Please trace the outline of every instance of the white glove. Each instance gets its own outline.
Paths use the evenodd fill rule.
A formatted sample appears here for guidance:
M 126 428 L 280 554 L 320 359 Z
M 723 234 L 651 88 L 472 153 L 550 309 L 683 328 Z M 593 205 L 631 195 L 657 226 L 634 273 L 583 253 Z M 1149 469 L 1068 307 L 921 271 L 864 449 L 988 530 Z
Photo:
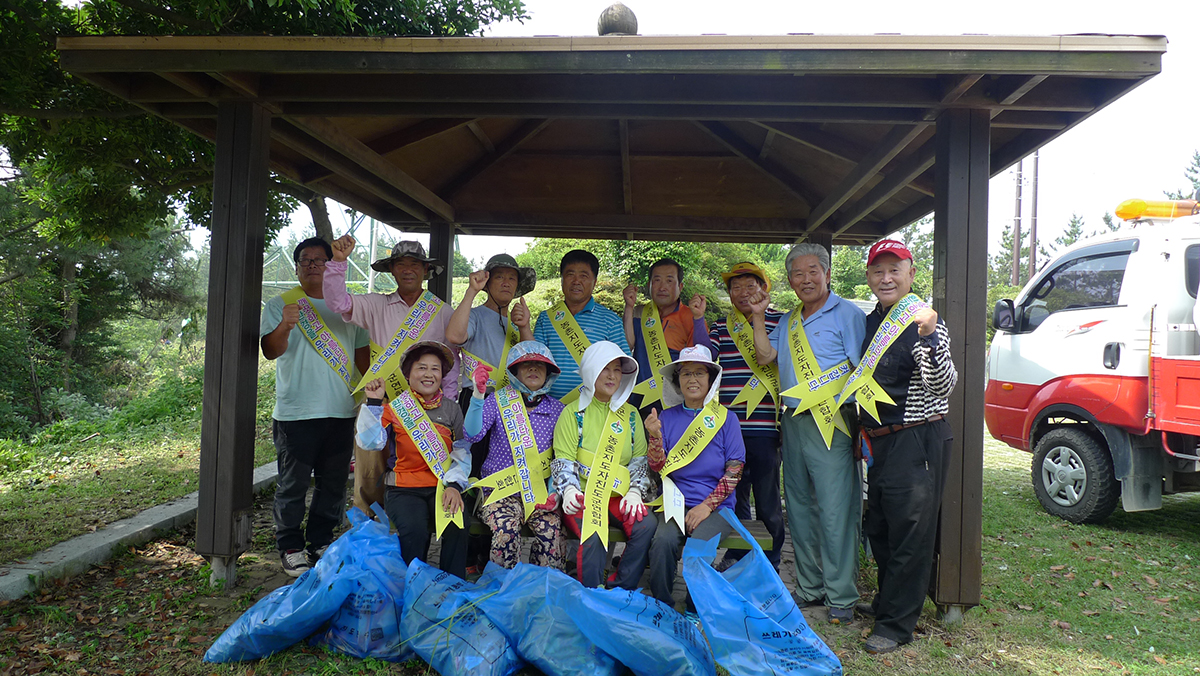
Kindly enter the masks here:
M 631 488 L 622 498 L 620 502 L 620 511 L 627 521 L 633 519 L 640 521 L 646 514 L 647 510 L 643 503 L 639 489 Z
M 568 485 L 563 491 L 563 510 L 566 515 L 574 515 L 578 513 L 582 510 L 584 503 L 584 495 L 577 489 L 573 486 Z

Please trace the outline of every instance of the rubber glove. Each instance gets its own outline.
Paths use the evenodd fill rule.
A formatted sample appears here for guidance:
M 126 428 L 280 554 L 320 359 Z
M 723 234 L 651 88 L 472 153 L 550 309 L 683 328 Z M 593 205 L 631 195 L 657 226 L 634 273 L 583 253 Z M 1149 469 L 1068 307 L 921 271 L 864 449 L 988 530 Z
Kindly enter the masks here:
M 584 503 L 584 495 L 577 489 L 573 486 L 567 486 L 563 492 L 563 510 L 566 515 L 574 515 L 578 513 L 582 510 Z
M 640 522 L 648 512 L 642 500 L 640 491 L 636 489 L 630 489 L 620 501 L 620 511 L 623 516 L 623 521 L 628 525 L 632 526 L 633 523 Z
M 490 366 L 480 363 L 476 367 L 472 375 L 473 381 L 475 388 L 473 395 L 482 399 L 486 391 L 489 378 L 489 374 L 492 369 Z
M 554 511 L 559 505 L 558 494 L 554 493 L 550 493 L 545 503 L 535 505 L 535 508 L 546 511 Z

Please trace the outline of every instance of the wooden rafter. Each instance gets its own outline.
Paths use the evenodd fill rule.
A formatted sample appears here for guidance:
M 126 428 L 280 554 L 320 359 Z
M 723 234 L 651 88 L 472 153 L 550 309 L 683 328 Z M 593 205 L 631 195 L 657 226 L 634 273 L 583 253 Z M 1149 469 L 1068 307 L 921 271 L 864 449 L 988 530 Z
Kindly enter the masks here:
M 871 150 L 859 144 L 823 130 L 816 125 L 806 123 L 768 122 L 755 121 L 756 123 L 769 131 L 774 131 L 780 136 L 838 159 L 855 165 Z M 916 179 L 910 187 L 927 195 L 932 195 L 935 189 L 931 181 Z
M 713 121 L 701 122 L 697 121 L 696 126 L 705 131 L 797 199 L 808 209 L 818 199 L 815 193 L 802 185 L 801 181 L 782 165 L 769 158 L 760 161 L 758 157 L 760 150 L 744 140 L 725 124 Z
M 858 164 L 825 198 L 809 215 L 806 231 L 812 232 L 874 177 L 882 168 L 902 151 L 926 129 L 927 125 L 895 126 L 875 148 L 868 153 Z
M 454 209 L 447 203 L 419 182 L 326 118 L 286 117 L 287 121 L 350 160 L 431 211 L 443 220 L 454 222 Z
M 457 118 L 436 119 L 424 120 L 413 125 L 383 134 L 365 142 L 366 146 L 379 155 L 385 155 L 472 122 L 471 118 Z M 309 177 L 308 181 L 320 181 L 334 174 L 323 167 L 316 166 L 305 170 L 305 174 Z
M 495 147 L 495 152 L 486 155 L 461 173 L 450 180 L 441 190 L 446 199 L 451 199 L 469 183 L 513 152 L 522 144 L 543 130 L 552 121 L 548 119 L 534 119 L 525 122 Z
M 846 231 L 864 218 L 923 173 L 934 164 L 935 149 L 932 143 L 926 143 L 901 161 L 880 181 L 839 218 L 834 233 L 839 234 Z
M 480 143 L 486 153 L 491 154 L 495 152 L 495 146 L 491 140 L 479 125 L 477 121 L 473 120 L 467 123 L 468 128 Z

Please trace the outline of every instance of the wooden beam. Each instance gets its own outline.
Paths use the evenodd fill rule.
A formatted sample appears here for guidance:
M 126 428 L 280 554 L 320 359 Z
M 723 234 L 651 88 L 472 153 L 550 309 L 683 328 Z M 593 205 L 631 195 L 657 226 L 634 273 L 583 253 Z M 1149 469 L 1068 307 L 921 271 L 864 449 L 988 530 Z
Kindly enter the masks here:
M 548 119 L 533 119 L 525 122 L 501 142 L 494 153 L 486 155 L 460 174 L 451 179 L 440 191 L 450 200 L 469 183 L 509 155 L 521 145 L 542 131 L 552 122 Z
M 982 321 L 987 303 L 988 185 L 990 173 L 990 113 L 986 110 L 948 110 L 938 120 L 935 140 L 937 195 L 935 208 L 933 305 L 948 328 L 951 359 L 958 369 L 958 384 L 950 395 L 948 420 L 954 439 L 948 462 L 942 499 L 933 596 L 937 604 L 967 607 L 979 604 L 981 588 L 982 485 L 983 465 L 983 400 L 986 365 L 986 331 Z
M 834 234 L 839 234 L 864 218 L 923 173 L 934 164 L 934 148 L 932 143 L 926 143 L 901 161 L 878 183 L 853 205 L 838 221 Z
M 810 213 L 806 230 L 811 233 L 874 177 L 878 174 L 880 170 L 922 133 L 928 125 L 915 125 L 913 126 L 896 126 L 886 135 L 876 147 L 865 156 L 851 172 L 842 179 Z
M 430 243 L 429 256 L 444 267 L 441 274 L 436 274 L 431 277 L 427 285 L 429 291 L 448 303 L 452 300 L 453 266 L 453 246 L 455 226 L 452 222 L 431 222 L 430 227 Z
M 392 186 L 446 221 L 454 222 L 454 210 L 450 205 L 419 182 L 326 118 L 290 117 L 285 118 L 291 123 Z
M 886 221 L 880 227 L 881 237 L 885 236 L 903 228 L 930 214 L 935 209 L 935 197 L 924 197 Z
M 628 120 L 618 120 L 618 129 L 622 170 L 623 200 L 624 212 L 627 214 L 633 214 L 632 191 L 630 161 L 629 135 Z
M 235 557 L 249 548 L 252 531 L 255 403 L 258 368 L 258 339 L 268 171 L 270 112 L 254 103 L 221 103 L 217 129 L 216 167 L 214 171 L 211 249 L 204 377 L 196 541 L 196 551 L 213 562 L 214 577 L 232 585 Z
M 359 116 L 368 117 L 409 117 L 426 118 L 451 117 L 506 118 L 640 119 L 725 120 L 803 121 L 823 123 L 913 124 L 923 121 L 923 108 L 773 105 L 769 104 L 731 104 L 585 103 L 491 102 L 467 101 L 458 102 L 432 101 L 428 102 L 291 102 L 280 105 L 284 114 L 290 116 L 335 117 Z M 164 104 L 166 110 L 173 110 L 177 104 Z
M 767 128 L 767 132 L 757 158 L 761 162 L 766 160 L 770 152 L 773 143 L 778 134 L 772 129 Z
M 404 128 L 385 133 L 365 142 L 368 148 L 380 155 L 385 155 L 472 122 L 473 118 L 448 118 L 424 120 Z M 311 182 L 321 181 L 334 174 L 321 166 L 317 165 L 312 167 L 306 167 L 304 172 Z
M 212 99 L 219 89 L 219 84 L 203 74 L 197 73 L 183 73 L 161 72 L 157 76 L 195 97 L 207 101 Z
M 363 168 L 290 125 L 280 121 L 272 126 L 271 134 L 273 139 L 335 172 L 349 181 L 393 205 L 405 211 L 418 220 L 425 221 L 429 220 L 429 213 L 420 205 L 388 183 L 364 170 Z
M 477 121 L 472 121 L 467 123 L 467 127 L 477 139 L 483 147 L 486 153 L 490 154 L 495 152 L 495 147 L 490 139 L 484 131 L 479 126 Z
M 856 165 L 871 149 L 823 130 L 818 125 L 795 122 L 766 122 L 756 121 L 755 123 L 770 131 L 774 131 L 780 136 L 838 159 Z M 934 194 L 934 187 L 931 181 L 915 180 L 911 187 L 927 195 Z
M 769 158 L 761 161 L 758 159 L 759 149 L 746 142 L 725 124 L 713 121 L 702 122 L 696 121 L 696 126 L 705 131 L 740 157 L 745 160 L 761 173 L 769 178 L 797 199 L 809 210 L 818 197 L 813 191 L 803 186 L 800 180 L 781 164 Z
M 1021 79 L 1017 79 L 1010 87 L 1004 88 L 997 88 L 997 91 L 993 92 L 993 96 L 997 103 L 1006 107 L 1011 105 L 1022 98 L 1040 84 L 1047 79 L 1048 75 L 1033 75 Z

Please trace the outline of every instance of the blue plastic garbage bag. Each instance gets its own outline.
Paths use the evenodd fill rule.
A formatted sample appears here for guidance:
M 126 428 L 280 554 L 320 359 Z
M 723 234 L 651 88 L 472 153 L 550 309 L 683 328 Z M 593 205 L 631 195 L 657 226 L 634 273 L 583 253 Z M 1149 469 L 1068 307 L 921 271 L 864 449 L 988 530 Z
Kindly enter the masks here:
M 400 552 L 398 539 L 392 534 L 385 515 L 379 522 L 372 522 L 355 507 L 349 514 L 354 527 L 331 545 L 316 566 L 339 566 L 344 573 L 353 575 L 355 585 L 330 621 L 327 629 L 313 638 L 313 644 L 327 646 L 337 652 L 360 658 L 370 657 L 390 661 L 405 661 L 411 657 L 411 651 L 402 644 L 400 633 L 404 586 L 407 570 Z
M 401 620 L 401 634 L 406 637 L 406 645 L 442 676 L 507 676 L 519 670 L 524 664 L 503 632 L 475 605 L 482 597 L 499 589 L 503 582 L 504 574 L 493 571 L 492 575 L 481 577 L 482 585 L 476 586 L 415 559 L 410 564 L 405 582 L 403 614 Z
M 710 566 L 717 553 L 719 536 L 707 541 L 688 539 L 682 556 L 685 580 L 717 662 L 734 675 L 758 674 L 820 676 L 842 674 L 842 667 L 837 657 L 811 629 L 784 584 L 767 559 L 765 553 L 728 507 L 719 511 L 726 519 L 753 547 L 752 552 L 722 574 Z
M 617 676 L 624 673 L 624 667 L 583 635 L 566 609 L 549 601 L 553 593 L 577 594 L 584 589 L 579 582 L 558 571 L 538 566 L 520 563 L 506 575 L 498 594 L 481 599 L 477 606 L 505 633 L 521 657 L 548 676 L 585 674 L 599 676 Z M 504 571 L 490 562 L 484 576 L 492 572 L 493 567 Z
M 585 637 L 639 676 L 689 676 L 716 673 L 713 658 L 699 629 L 675 610 L 638 590 L 610 590 L 579 587 L 575 589 L 553 589 L 548 601 L 565 610 Z

